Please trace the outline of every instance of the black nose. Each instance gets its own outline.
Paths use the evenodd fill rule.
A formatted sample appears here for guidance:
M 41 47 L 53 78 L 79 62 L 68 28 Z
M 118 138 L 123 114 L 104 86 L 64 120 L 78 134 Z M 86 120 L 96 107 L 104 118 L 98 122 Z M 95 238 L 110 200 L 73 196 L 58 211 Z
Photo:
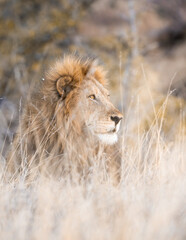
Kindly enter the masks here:
M 115 122 L 115 125 L 117 125 L 122 118 L 120 118 L 117 116 L 111 116 L 111 120 Z

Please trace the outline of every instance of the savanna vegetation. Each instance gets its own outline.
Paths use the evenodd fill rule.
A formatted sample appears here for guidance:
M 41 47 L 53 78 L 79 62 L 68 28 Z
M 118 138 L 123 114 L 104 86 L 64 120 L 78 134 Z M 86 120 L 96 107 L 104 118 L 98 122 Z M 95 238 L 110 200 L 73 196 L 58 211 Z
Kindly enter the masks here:
M 67 0 L 44 1 L 16 0 L 0 0 L 0 149 L 0 239 L 70 239 L 111 239 L 186 239 L 186 110 L 186 72 L 185 68 L 186 60 L 186 8 L 185 1 L 181 0 L 162 1 L 158 0 L 130 0 L 126 1 L 118 0 L 83 0 L 79 1 Z M 112 101 L 120 110 L 124 114 L 117 149 L 109 155 L 120 159 L 120 178 L 118 184 L 113 184 L 113 178 L 107 173 L 105 155 L 101 154 L 94 160 L 89 172 L 89 178 L 79 177 L 79 173 L 74 172 L 70 175 L 57 179 L 41 174 L 31 182 L 26 181 L 26 170 L 16 182 L 6 180 L 7 168 L 6 162 L 8 151 L 12 143 L 24 106 L 27 96 L 42 79 L 45 71 L 56 59 L 64 54 L 73 52 L 98 58 L 102 65 L 108 70 L 109 86 Z M 88 148 L 87 152 L 91 154 L 92 148 Z

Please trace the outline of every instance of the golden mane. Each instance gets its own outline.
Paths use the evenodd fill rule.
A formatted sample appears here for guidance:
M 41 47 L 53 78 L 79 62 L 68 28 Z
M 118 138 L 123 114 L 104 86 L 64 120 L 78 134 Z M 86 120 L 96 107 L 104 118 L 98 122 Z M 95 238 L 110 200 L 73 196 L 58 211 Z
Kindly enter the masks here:
M 96 80 L 100 82 L 104 86 L 106 82 L 106 73 L 101 66 L 97 66 L 97 65 L 96 61 L 90 58 L 85 59 L 71 55 L 68 55 L 63 58 L 56 61 L 56 62 L 50 69 L 46 74 L 46 82 L 45 84 L 49 91 L 49 93 L 51 93 L 51 89 L 55 83 L 57 79 L 61 77 L 70 76 L 72 79 L 72 83 L 74 87 L 78 87 L 85 78 L 86 76 L 90 74 L 94 76 Z

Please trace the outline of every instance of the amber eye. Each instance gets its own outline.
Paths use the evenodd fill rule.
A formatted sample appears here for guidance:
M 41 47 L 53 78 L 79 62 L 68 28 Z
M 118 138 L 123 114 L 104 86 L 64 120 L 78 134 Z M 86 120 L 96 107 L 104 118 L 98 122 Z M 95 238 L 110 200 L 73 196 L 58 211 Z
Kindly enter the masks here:
M 89 96 L 90 99 L 95 100 L 96 98 L 94 94 L 93 94 Z

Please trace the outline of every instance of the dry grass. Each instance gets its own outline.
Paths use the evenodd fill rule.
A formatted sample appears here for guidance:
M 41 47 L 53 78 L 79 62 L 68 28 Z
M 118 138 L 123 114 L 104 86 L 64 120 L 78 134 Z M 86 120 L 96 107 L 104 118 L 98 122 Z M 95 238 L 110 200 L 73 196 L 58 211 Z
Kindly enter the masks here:
M 161 126 L 156 126 L 150 129 L 149 132 L 143 134 L 139 132 L 137 135 L 129 131 L 130 118 L 135 117 L 128 114 L 121 138 L 122 144 L 122 155 L 121 180 L 118 186 L 113 186 L 109 177 L 105 174 L 103 182 L 102 173 L 105 164 L 98 170 L 91 170 L 92 174 L 88 182 L 82 181 L 76 183 L 76 175 L 73 182 L 66 177 L 58 181 L 48 178 L 42 176 L 27 186 L 23 178 L 16 184 L 3 182 L 4 170 L 1 170 L 0 203 L 0 236 L 1 240 L 18 239 L 63 239 L 67 240 L 74 239 L 104 240 L 125 239 L 186 239 L 186 187 L 186 164 L 185 160 L 186 152 L 186 142 L 183 136 L 171 142 L 166 142 L 163 138 L 161 131 Z

